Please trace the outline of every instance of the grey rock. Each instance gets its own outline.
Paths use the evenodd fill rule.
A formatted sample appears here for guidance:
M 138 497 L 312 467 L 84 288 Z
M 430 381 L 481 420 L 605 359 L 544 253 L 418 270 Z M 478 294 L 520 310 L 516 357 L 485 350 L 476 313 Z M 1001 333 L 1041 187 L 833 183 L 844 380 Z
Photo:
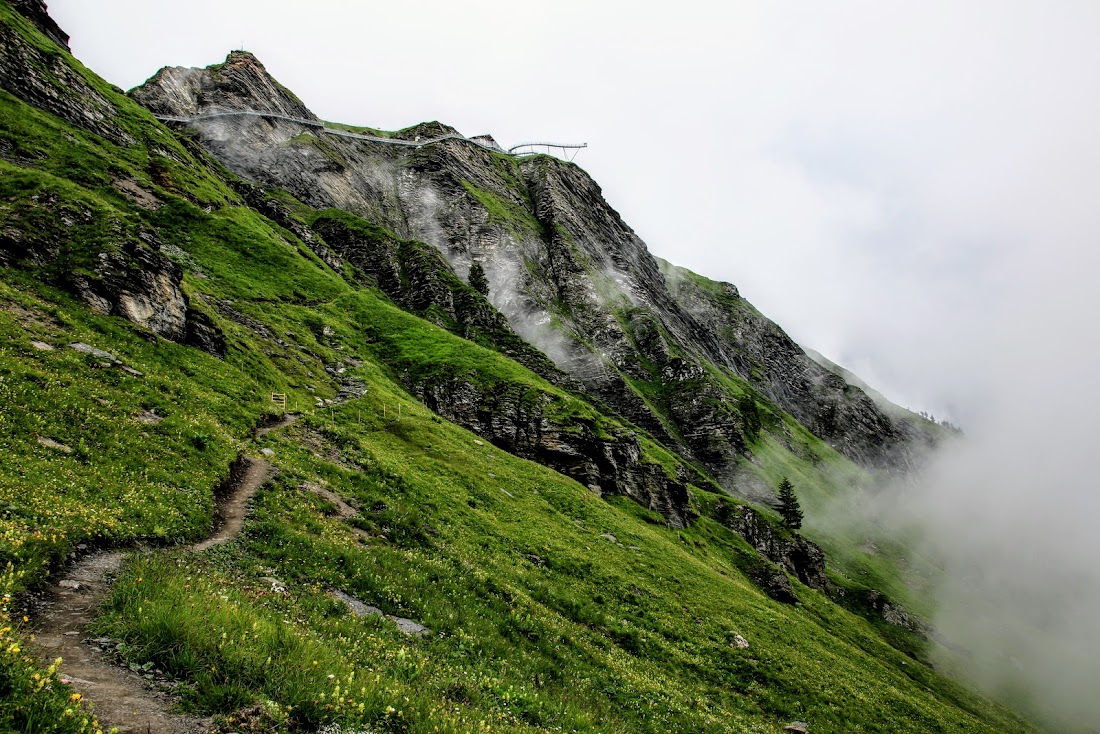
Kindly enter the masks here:
M 54 351 L 55 347 L 47 343 L 35 340 L 30 342 L 31 346 L 41 351 Z
M 662 466 L 644 462 L 639 438 L 630 430 L 600 437 L 591 423 L 580 419 L 567 426 L 551 416 L 548 410 L 549 396 L 535 395 L 521 386 L 499 385 L 488 388 L 463 380 L 446 380 L 442 382 L 424 382 L 409 385 L 428 408 L 486 438 L 495 445 L 515 455 L 536 461 L 569 476 L 601 495 L 624 495 L 661 514 L 673 527 L 684 527 L 691 518 L 686 484 L 682 479 L 669 477 Z
M 871 610 L 876 613 L 888 624 L 904 628 L 926 639 L 933 630 L 928 624 L 913 616 L 900 604 L 892 601 L 881 592 L 874 590 L 864 592 L 865 596 L 864 600 Z
M 228 55 L 224 63 L 204 70 L 176 67 L 165 67 L 144 85 L 132 91 L 130 95 L 157 114 L 187 117 L 209 109 L 228 111 L 241 109 L 271 112 L 289 117 L 320 121 L 295 96 L 272 79 L 258 59 L 248 52 L 234 51 Z
M 738 505 L 732 509 L 729 521 L 730 527 L 744 538 L 760 555 L 785 569 L 809 587 L 820 589 L 825 588 L 827 581 L 825 573 L 825 554 L 817 545 L 795 533 L 784 533 L 778 531 L 756 511 L 743 505 Z
M 65 50 L 69 51 L 69 37 L 48 14 L 47 7 L 43 0 L 12 0 L 11 4 L 14 9 L 33 23 L 44 35 L 52 40 Z
M 119 362 L 118 358 L 110 353 L 82 342 L 76 342 L 69 345 L 73 350 L 115 363 Z
M 387 615 L 380 609 L 372 605 L 368 605 L 361 601 L 342 591 L 333 589 L 330 594 L 335 598 L 345 603 L 353 614 L 360 617 L 371 616 L 382 616 L 393 622 L 401 632 L 411 636 L 423 636 L 429 634 L 431 629 L 411 619 L 392 615 Z
M 156 425 L 163 421 L 164 419 L 153 412 L 148 410 L 143 412 L 136 417 L 136 420 L 140 423 L 148 425 Z
M 388 616 L 389 619 L 395 623 L 399 630 L 407 635 L 414 636 L 424 636 L 430 633 L 429 628 L 410 619 L 394 616 Z
M 73 454 L 73 449 L 69 446 L 47 437 L 37 437 L 37 443 L 41 446 L 67 454 Z
M 45 110 L 76 126 L 101 136 L 119 145 L 132 145 L 135 141 L 116 121 L 118 113 L 111 101 L 93 87 L 73 69 L 64 54 L 46 51 L 28 43 L 17 33 L 0 34 L 0 87 L 27 103 Z M 38 0 L 17 0 L 18 9 L 67 50 L 67 37 L 58 29 L 56 38 L 46 26 L 53 23 L 45 12 L 45 6 Z
M 287 585 L 277 578 L 269 576 L 259 578 L 259 580 L 269 585 L 270 590 L 276 593 L 282 593 L 286 591 Z
M 265 447 L 260 450 L 261 454 L 266 457 L 270 457 L 274 456 L 276 452 L 274 450 Z
M 342 380 L 339 391 L 333 401 L 336 404 L 342 404 L 361 397 L 367 393 L 368 389 L 366 384 L 363 380 L 353 377 L 349 377 Z M 341 374 L 344 371 L 340 370 Z

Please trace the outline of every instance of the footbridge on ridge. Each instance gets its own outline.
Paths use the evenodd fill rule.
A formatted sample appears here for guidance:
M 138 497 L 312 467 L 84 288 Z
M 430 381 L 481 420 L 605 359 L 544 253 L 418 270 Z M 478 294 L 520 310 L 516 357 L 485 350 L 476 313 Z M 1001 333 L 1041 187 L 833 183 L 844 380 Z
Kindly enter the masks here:
M 467 142 L 490 151 L 516 157 L 521 157 L 539 154 L 543 148 L 548 155 L 551 150 L 560 150 L 564 159 L 568 150 L 573 152 L 568 158 L 571 162 L 579 150 L 587 147 L 587 143 L 526 142 L 504 149 L 487 136 L 468 137 L 453 133 L 431 138 L 409 140 L 358 133 L 330 126 L 323 121 L 284 115 L 279 113 L 248 110 L 210 112 L 190 117 L 155 115 L 158 120 L 188 125 L 199 122 L 229 117 L 254 117 L 284 121 L 298 124 L 334 136 L 390 145 L 419 148 L 451 140 Z

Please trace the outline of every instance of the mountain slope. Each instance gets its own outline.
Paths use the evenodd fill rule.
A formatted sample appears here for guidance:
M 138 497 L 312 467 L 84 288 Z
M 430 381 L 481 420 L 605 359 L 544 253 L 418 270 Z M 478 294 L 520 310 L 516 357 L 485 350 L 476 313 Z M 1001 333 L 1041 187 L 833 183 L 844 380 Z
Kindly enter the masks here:
M 462 276 L 475 259 L 486 267 L 492 300 L 516 330 L 615 410 L 706 468 L 730 491 L 739 491 L 729 472 L 751 450 L 743 415 L 724 408 L 743 394 L 745 385 L 786 411 L 844 455 L 871 469 L 908 469 L 934 440 L 918 426 L 893 419 L 864 394 L 812 360 L 777 327 L 740 299 L 734 287 L 716 284 L 659 263 L 604 199 L 598 185 L 578 167 L 547 156 L 516 159 L 458 139 L 418 148 L 336 136 L 315 125 L 317 118 L 271 78 L 256 57 L 235 51 L 221 64 L 203 69 L 166 68 L 130 94 L 156 114 L 176 118 L 197 118 L 187 126 L 207 150 L 236 173 L 262 185 L 284 189 L 314 208 L 335 207 L 353 212 L 404 237 L 434 244 Z M 394 139 L 422 140 L 455 130 L 434 122 L 391 134 Z M 283 118 L 226 112 L 292 112 L 309 125 Z
M 0 395 L 9 409 L 0 414 L 0 553 L 9 566 L 4 593 L 35 588 L 84 545 L 162 546 L 125 566 L 110 601 L 90 634 L 124 660 L 178 682 L 184 703 L 202 712 L 248 717 L 269 730 L 315 731 L 325 724 L 380 731 L 778 732 L 792 720 L 809 721 L 813 731 L 1030 731 L 1030 725 L 892 648 L 870 624 L 765 560 L 730 526 L 753 510 L 738 507 L 690 463 L 582 392 L 511 337 L 505 323 L 403 230 L 281 193 L 256 193 L 186 136 L 172 134 L 147 112 L 86 70 L 6 2 L 0 2 Z M 27 657 L 29 629 L 9 605 L 0 654 L 0 723 L 21 731 L 93 731 L 65 686 Z M 265 450 L 280 474 L 260 491 L 240 540 L 198 554 L 173 547 L 209 532 L 218 487 L 236 454 Z M 830 464 L 861 471 L 760 394 L 755 456 L 778 456 L 809 479 Z M 272 417 L 271 393 L 283 393 L 302 418 L 290 429 L 254 439 L 253 429 Z M 344 597 L 427 625 L 429 635 L 410 638 L 383 616 L 357 616 Z M 799 605 L 778 602 L 760 589 L 759 568 L 782 578 Z M 749 382 L 708 366 L 708 379 L 728 390 Z M 785 538 L 761 516 L 759 532 L 775 544 Z M 434 295 L 416 303 L 412 277 Z M 814 450 L 817 466 L 791 453 Z M 352 259 L 356 242 L 372 256 Z M 756 467 L 767 477 L 780 463 Z
M 841 573 L 924 612 L 918 593 L 929 581 L 904 566 L 902 552 L 873 526 L 838 527 L 823 520 L 849 502 L 857 507 L 878 473 L 912 470 L 935 439 L 922 425 L 894 419 L 857 388 L 813 361 L 779 328 L 739 297 L 733 285 L 716 283 L 656 259 L 602 197 L 598 185 L 578 167 L 547 156 L 516 158 L 457 137 L 453 128 L 432 122 L 390 134 L 363 128 L 369 139 L 345 136 L 349 126 L 324 126 L 250 54 L 234 51 L 224 63 L 203 69 L 165 68 L 130 94 L 156 114 L 172 120 L 193 119 L 182 129 L 220 162 L 268 191 L 268 198 L 297 198 L 325 249 L 314 249 L 332 262 L 354 267 L 393 298 L 456 333 L 470 334 L 453 326 L 454 298 L 437 288 L 409 287 L 394 264 L 393 241 L 431 243 L 460 276 L 477 260 L 489 274 L 490 297 L 514 331 L 542 350 L 595 400 L 678 455 L 683 461 L 659 487 L 644 480 L 631 492 L 678 526 L 690 517 L 681 484 L 713 482 L 732 495 L 769 505 L 782 475 L 791 473 L 803 502 L 815 510 L 807 526 Z M 499 401 L 473 381 L 411 371 L 404 383 L 435 409 L 504 447 L 517 447 L 512 435 L 532 432 L 530 420 L 508 421 L 496 431 L 485 416 L 501 414 Z M 557 378 L 495 337 L 487 342 L 550 378 Z M 599 488 L 599 460 L 570 475 Z M 341 222 L 313 213 L 335 207 L 344 212 Z M 388 238 L 362 235 L 368 226 L 395 233 Z M 383 142 L 431 140 L 451 136 L 421 147 Z M 346 224 L 358 214 L 358 235 Z M 858 547 L 892 550 L 866 554 Z

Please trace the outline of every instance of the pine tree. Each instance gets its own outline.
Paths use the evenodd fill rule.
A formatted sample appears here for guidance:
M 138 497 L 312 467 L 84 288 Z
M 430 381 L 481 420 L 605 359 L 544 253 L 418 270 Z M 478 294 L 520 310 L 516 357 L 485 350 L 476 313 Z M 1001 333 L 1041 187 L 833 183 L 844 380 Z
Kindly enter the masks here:
M 797 530 L 802 526 L 803 514 L 794 491 L 793 486 L 787 478 L 784 476 L 778 487 L 777 497 L 779 504 L 778 510 L 786 527 L 792 530 Z
M 484 296 L 488 296 L 489 292 L 489 285 L 487 277 L 483 267 L 480 262 L 474 261 L 471 265 L 468 278 L 468 284 L 473 288 Z

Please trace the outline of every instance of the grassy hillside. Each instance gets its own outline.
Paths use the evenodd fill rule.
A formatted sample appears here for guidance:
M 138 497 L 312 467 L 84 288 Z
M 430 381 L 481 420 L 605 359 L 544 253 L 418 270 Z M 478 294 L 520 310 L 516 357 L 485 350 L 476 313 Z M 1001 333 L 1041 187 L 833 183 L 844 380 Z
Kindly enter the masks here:
M 22 616 L 21 600 L 84 546 L 141 546 L 125 567 L 91 634 L 107 638 L 124 661 L 158 670 L 179 683 L 180 707 L 227 717 L 258 702 L 270 730 L 311 731 L 333 722 L 350 731 L 778 732 L 791 720 L 807 721 L 815 732 L 1030 731 L 1029 725 L 892 648 L 869 623 L 794 580 L 797 606 L 770 600 L 738 569 L 756 551 L 705 513 L 687 530 L 670 529 L 661 517 L 624 498 L 602 499 L 575 481 L 500 450 L 427 410 L 401 386 L 405 371 L 449 370 L 470 374 L 487 385 L 519 385 L 555 403 L 558 414 L 617 430 L 622 422 L 503 356 L 402 311 L 379 292 L 356 285 L 326 265 L 294 235 L 242 203 L 222 172 L 119 93 L 73 62 L 0 2 L 2 29 L 69 65 L 118 109 L 117 123 L 136 143 L 121 146 L 0 92 L 0 205 L 4 242 L 52 242 L 60 254 L 43 262 L 25 257 L 0 270 L 0 558 L 6 603 L 0 637 L 0 730 L 88 732 L 96 727 L 67 687 L 33 657 L 33 621 Z M 225 334 L 225 359 L 161 338 L 118 317 L 97 315 L 71 293 L 72 273 L 91 274 L 100 255 L 150 243 L 181 266 L 189 302 Z M 234 456 L 267 448 L 279 474 L 260 491 L 240 539 L 198 554 L 177 547 L 210 531 L 216 490 Z M 272 414 L 271 392 L 283 392 L 302 417 L 293 427 L 253 440 L 253 429 Z M 386 617 L 354 615 L 336 592 L 429 627 L 426 636 L 407 636 Z M 777 445 L 783 469 L 809 481 L 813 470 Z M 361 396 L 325 404 L 354 378 L 367 388 Z M 646 439 L 650 459 L 676 470 L 678 459 Z M 335 493 L 356 510 L 346 518 L 316 488 Z M 157 201 L 154 208 L 118 181 L 129 181 Z M 715 496 L 696 486 L 695 501 L 702 511 Z M 76 342 L 111 354 L 74 350 Z

